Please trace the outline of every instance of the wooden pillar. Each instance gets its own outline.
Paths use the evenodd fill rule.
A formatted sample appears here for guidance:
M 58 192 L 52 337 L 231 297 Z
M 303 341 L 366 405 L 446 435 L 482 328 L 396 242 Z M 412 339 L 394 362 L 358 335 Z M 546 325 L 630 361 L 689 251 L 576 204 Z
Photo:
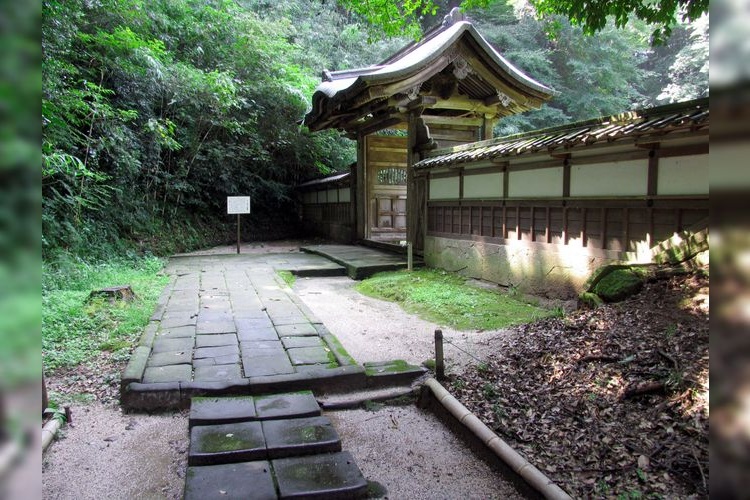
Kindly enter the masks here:
M 415 151 L 417 140 L 417 128 L 419 125 L 421 110 L 414 110 L 409 113 L 408 123 L 407 144 L 407 214 L 406 218 L 407 222 L 407 241 L 417 243 L 421 238 L 417 237 L 420 229 L 416 224 L 419 219 L 418 214 L 421 209 L 414 171 L 414 164 L 419 160 Z M 422 249 L 417 246 L 416 250 L 421 251 Z
M 486 115 L 483 120 L 482 131 L 482 135 L 481 140 L 488 140 L 493 138 L 493 132 L 495 120 L 491 118 L 487 118 Z
M 356 227 L 355 234 L 357 239 L 366 239 L 368 231 L 366 214 L 368 201 L 367 196 L 367 186 L 366 143 L 366 135 L 360 133 L 357 137 L 357 157 L 356 180 L 356 192 L 351 194 L 355 200 L 356 218 Z

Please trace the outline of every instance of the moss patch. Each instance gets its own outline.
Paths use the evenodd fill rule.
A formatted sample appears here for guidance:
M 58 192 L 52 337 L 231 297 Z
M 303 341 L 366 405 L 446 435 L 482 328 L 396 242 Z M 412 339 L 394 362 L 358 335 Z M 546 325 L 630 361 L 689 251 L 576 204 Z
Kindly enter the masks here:
M 609 273 L 598 282 L 592 291 L 606 302 L 617 302 L 622 300 L 639 292 L 643 285 L 643 279 L 640 272 L 629 268 L 627 269 L 617 269 Z
M 296 277 L 290 271 L 278 270 L 277 274 L 286 284 L 288 286 L 291 288 L 294 284 L 296 280 Z
M 508 295 L 489 290 L 477 288 L 466 283 L 466 279 L 454 273 L 431 269 L 422 269 L 411 272 L 400 271 L 379 273 L 357 285 L 356 289 L 365 295 L 398 303 L 408 312 L 415 313 L 427 320 L 461 330 L 493 330 L 519 324 L 527 323 L 552 315 L 550 311 Z

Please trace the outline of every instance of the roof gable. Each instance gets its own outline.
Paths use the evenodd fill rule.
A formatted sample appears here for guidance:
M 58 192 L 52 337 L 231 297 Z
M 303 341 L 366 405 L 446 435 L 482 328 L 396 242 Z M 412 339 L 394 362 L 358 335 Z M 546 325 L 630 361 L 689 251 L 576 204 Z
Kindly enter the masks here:
M 404 114 L 416 100 L 430 114 L 449 116 L 457 115 L 495 118 L 537 108 L 554 94 L 552 90 L 523 73 L 494 49 L 463 16 L 455 14 L 455 9 L 442 26 L 429 32 L 421 41 L 410 44 L 379 64 L 363 68 L 323 73 L 323 80 L 313 95 L 313 108 L 305 118 L 305 124 L 313 130 L 332 128 L 355 132 L 368 124 L 404 121 Z

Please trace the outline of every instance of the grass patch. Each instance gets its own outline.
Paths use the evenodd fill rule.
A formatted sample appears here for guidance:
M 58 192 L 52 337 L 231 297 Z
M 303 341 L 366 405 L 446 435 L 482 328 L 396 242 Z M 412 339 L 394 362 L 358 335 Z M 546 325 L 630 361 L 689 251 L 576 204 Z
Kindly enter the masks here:
M 92 358 L 102 351 L 114 352 L 116 358 L 126 359 L 153 311 L 157 300 L 168 280 L 167 276 L 159 274 L 164 265 L 164 260 L 152 257 L 131 261 L 116 261 L 94 264 L 81 261 L 68 261 L 44 265 L 42 297 L 42 359 L 46 369 L 75 366 Z M 120 301 L 113 303 L 100 298 L 89 300 L 89 293 L 95 289 L 124 284 L 130 285 L 136 295 L 136 299 L 130 302 Z
M 279 270 L 281 271 L 277 271 L 277 275 L 282 278 L 282 279 L 286 284 L 288 286 L 291 288 L 294 284 L 296 280 L 296 278 L 294 274 L 293 274 L 289 271 Z
M 360 293 L 372 297 L 399 303 L 408 312 L 417 314 L 424 319 L 460 330 L 492 330 L 529 322 L 554 314 L 552 312 L 514 297 L 497 293 L 489 290 L 479 289 L 466 284 L 464 278 L 456 274 L 434 269 L 422 269 L 410 272 L 402 271 L 379 273 L 370 278 L 359 283 L 356 288 Z

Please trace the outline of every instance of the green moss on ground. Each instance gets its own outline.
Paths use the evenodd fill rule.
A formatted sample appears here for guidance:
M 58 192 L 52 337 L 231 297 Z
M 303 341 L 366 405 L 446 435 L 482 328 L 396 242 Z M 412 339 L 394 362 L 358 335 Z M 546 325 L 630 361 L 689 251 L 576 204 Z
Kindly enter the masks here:
M 639 292 L 643 285 L 643 272 L 640 270 L 637 271 L 631 268 L 625 269 L 617 269 L 609 273 L 598 282 L 592 291 L 606 302 L 617 302 L 622 300 Z
M 476 288 L 467 284 L 465 278 L 457 274 L 433 269 L 422 269 L 411 272 L 401 271 L 379 273 L 372 277 L 359 283 L 355 288 L 361 293 L 368 296 L 399 303 L 405 311 L 417 314 L 424 319 L 460 330 L 493 330 L 530 322 L 551 315 L 551 311 L 507 295 L 488 290 Z

